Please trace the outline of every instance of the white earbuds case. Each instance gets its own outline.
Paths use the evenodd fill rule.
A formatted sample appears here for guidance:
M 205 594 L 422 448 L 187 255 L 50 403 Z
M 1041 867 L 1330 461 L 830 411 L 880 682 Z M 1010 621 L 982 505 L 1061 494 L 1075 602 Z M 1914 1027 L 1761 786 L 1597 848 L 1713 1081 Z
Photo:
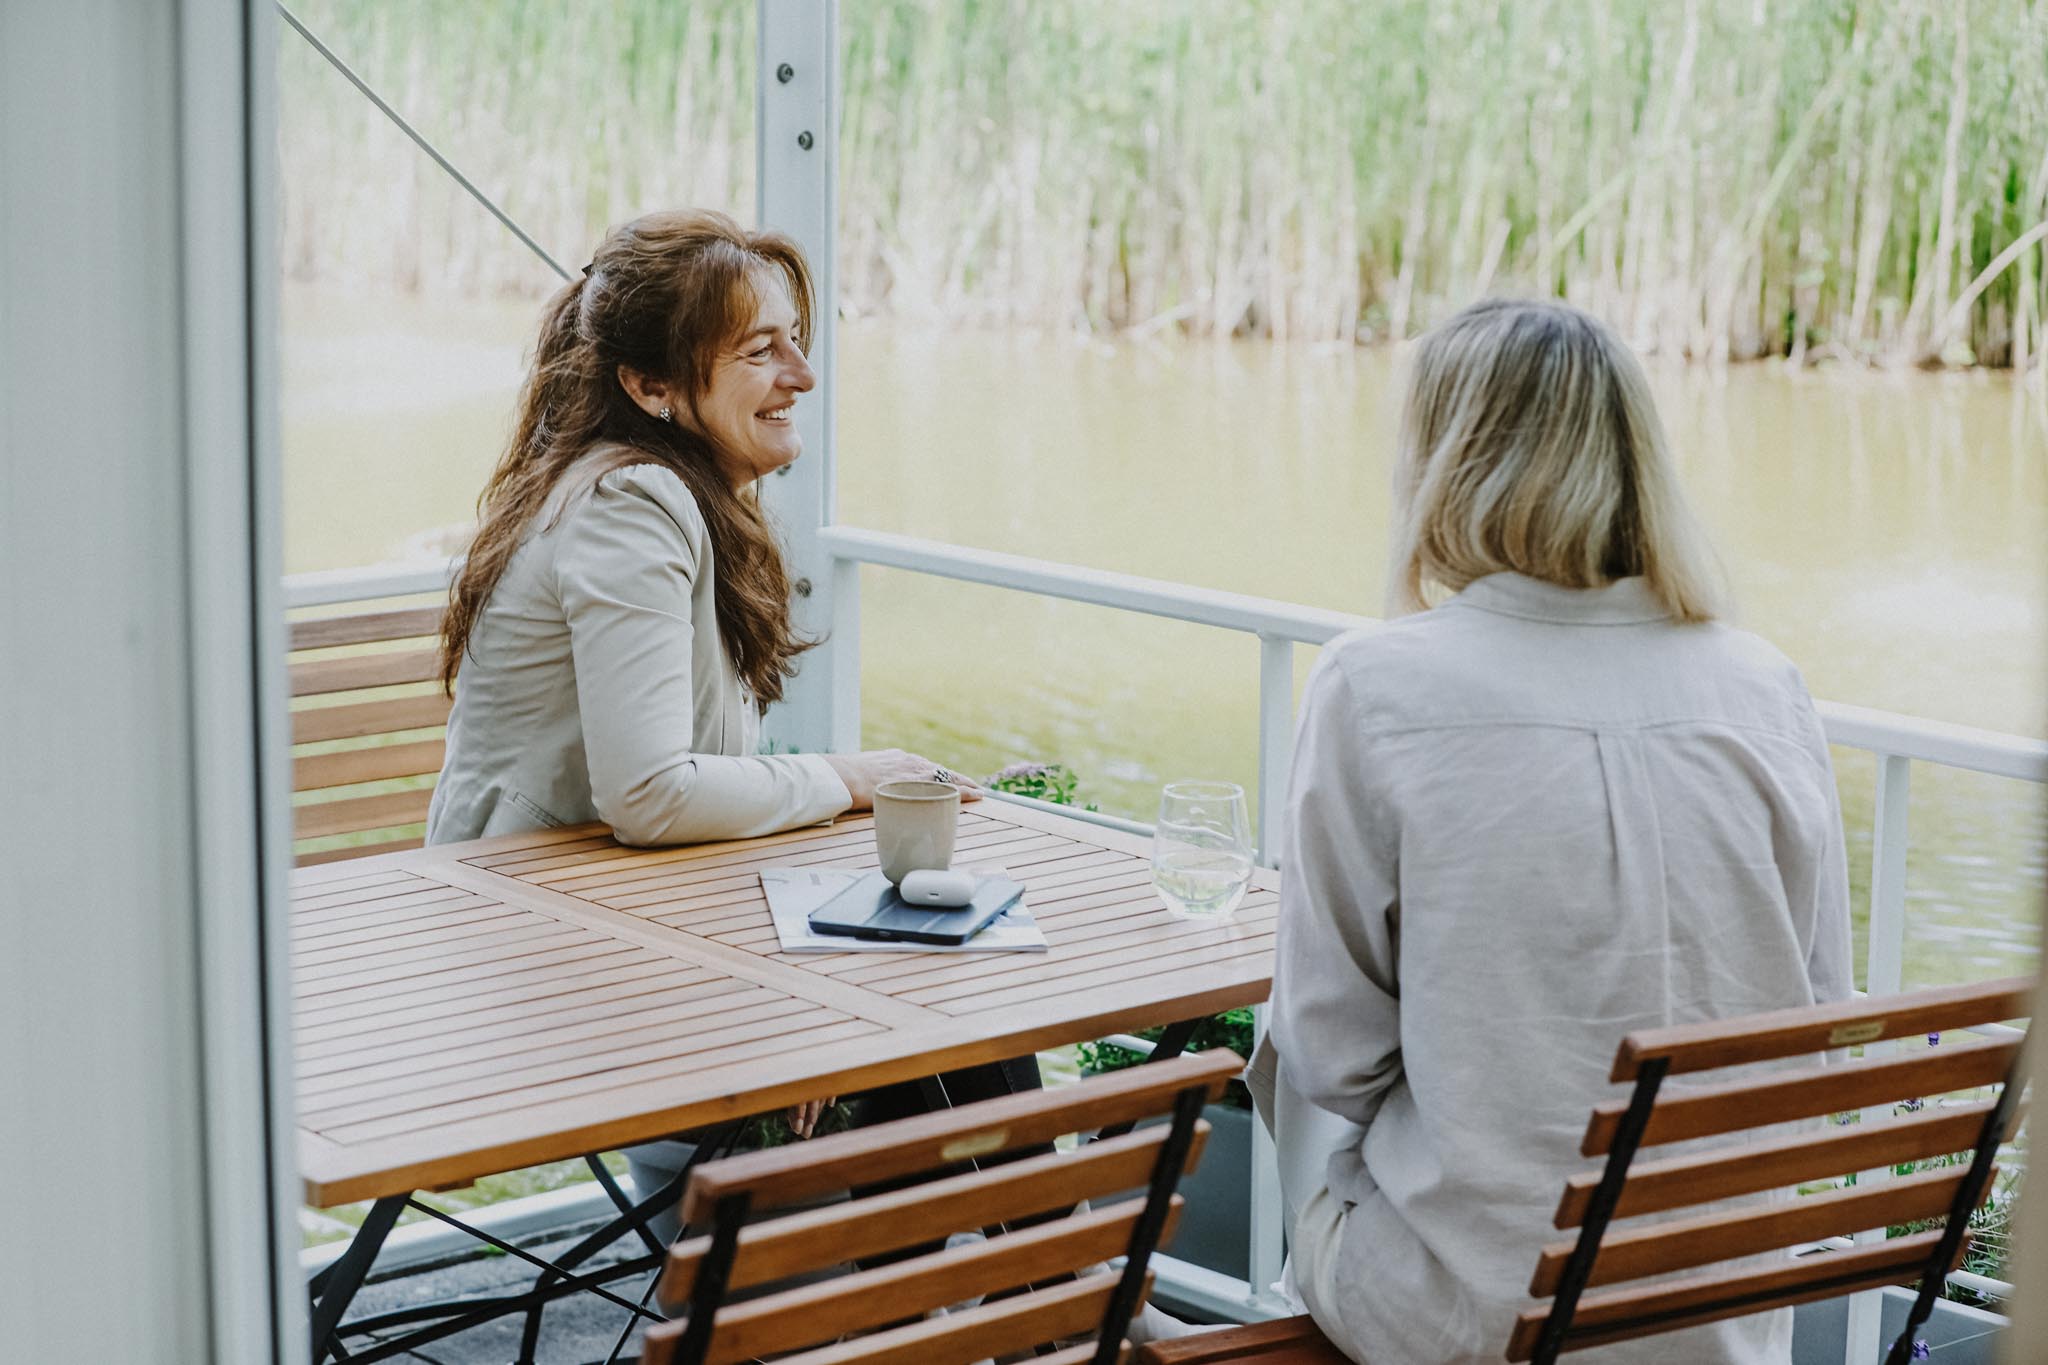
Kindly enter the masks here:
M 899 895 L 907 904 L 935 908 L 959 908 L 969 904 L 975 892 L 976 878 L 968 871 L 919 869 L 906 874 L 898 886 Z

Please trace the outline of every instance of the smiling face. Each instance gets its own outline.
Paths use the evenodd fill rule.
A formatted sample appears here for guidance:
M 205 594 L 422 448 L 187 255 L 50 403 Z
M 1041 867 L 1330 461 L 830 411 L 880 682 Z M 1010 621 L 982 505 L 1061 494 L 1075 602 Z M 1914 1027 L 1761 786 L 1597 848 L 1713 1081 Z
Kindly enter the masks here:
M 764 269 L 752 274 L 752 286 L 758 301 L 751 323 L 719 352 L 705 391 L 695 400 L 694 413 L 676 412 L 676 421 L 686 421 L 711 439 L 734 487 L 742 486 L 793 463 L 803 448 L 793 419 L 796 397 L 814 387 L 815 376 L 794 337 L 798 316 L 780 274 Z

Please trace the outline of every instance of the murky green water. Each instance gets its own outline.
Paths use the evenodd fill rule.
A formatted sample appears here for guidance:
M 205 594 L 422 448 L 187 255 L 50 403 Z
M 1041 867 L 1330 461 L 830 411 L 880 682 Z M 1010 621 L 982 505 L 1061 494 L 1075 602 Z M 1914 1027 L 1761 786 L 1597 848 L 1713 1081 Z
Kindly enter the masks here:
M 841 518 L 851 524 L 1363 613 L 1379 610 L 1399 358 L 1385 350 L 1084 343 L 1070 338 L 914 332 L 845 325 L 839 364 Z M 1653 377 L 1690 488 L 1728 565 L 1743 620 L 1799 661 L 1816 696 L 2033 736 L 2048 731 L 2048 434 L 2040 398 L 1995 375 L 1789 374 L 1777 366 L 1661 371 Z M 915 748 L 973 773 L 1025 758 L 1065 760 L 1103 808 L 1149 817 L 1161 781 L 1199 775 L 1253 782 L 1258 649 L 1249 637 L 873 568 L 864 572 L 862 641 L 865 741 Z M 374 562 L 438 543 L 434 531 L 465 522 L 506 427 L 535 305 L 361 298 L 294 292 L 286 304 L 286 558 L 293 571 Z M 2041 888 L 2048 865 L 2048 810 L 2037 787 L 1915 766 L 1908 982 L 1931 983 L 2029 969 L 2038 957 Z M 1857 751 L 1837 753 L 1858 898 L 1867 876 L 1873 760 Z

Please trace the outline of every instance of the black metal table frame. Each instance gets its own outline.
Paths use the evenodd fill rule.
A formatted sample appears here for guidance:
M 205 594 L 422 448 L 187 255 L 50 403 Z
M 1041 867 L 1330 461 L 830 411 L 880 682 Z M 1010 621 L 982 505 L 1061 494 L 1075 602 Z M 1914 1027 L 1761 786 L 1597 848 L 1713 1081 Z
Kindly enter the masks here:
M 605 1365 L 612 1365 L 637 1320 L 666 1321 L 666 1315 L 646 1306 L 654 1281 L 637 1304 L 605 1288 L 608 1284 L 659 1269 L 668 1249 L 649 1227 L 652 1216 L 679 1203 L 691 1173 L 700 1162 L 730 1150 L 746 1119 L 706 1129 L 685 1165 L 667 1185 L 636 1203 L 627 1195 L 597 1154 L 584 1157 L 617 1213 L 552 1262 L 418 1200 L 415 1192 L 378 1198 L 342 1255 L 309 1278 L 312 1365 L 323 1365 L 330 1359 L 369 1365 L 498 1318 L 523 1313 L 526 1317 L 517 1365 L 534 1365 L 546 1305 L 577 1293 L 590 1292 L 628 1311 L 626 1326 Z M 410 1207 L 461 1230 L 479 1241 L 539 1268 L 532 1287 L 520 1293 L 462 1297 L 417 1305 L 343 1322 L 401 1212 Z M 1202 1017 L 1166 1025 L 1147 1061 L 1163 1061 L 1181 1054 Z M 626 1258 L 580 1275 L 576 1268 L 629 1235 L 640 1238 L 646 1253 Z M 927 1104 L 947 1106 L 943 1088 L 926 1082 Z M 417 1322 L 429 1323 L 418 1331 L 385 1338 L 379 1334 Z M 347 1339 L 375 1336 L 363 1350 L 348 1349 Z M 1097 1140 L 1130 1131 L 1127 1124 L 1099 1132 Z

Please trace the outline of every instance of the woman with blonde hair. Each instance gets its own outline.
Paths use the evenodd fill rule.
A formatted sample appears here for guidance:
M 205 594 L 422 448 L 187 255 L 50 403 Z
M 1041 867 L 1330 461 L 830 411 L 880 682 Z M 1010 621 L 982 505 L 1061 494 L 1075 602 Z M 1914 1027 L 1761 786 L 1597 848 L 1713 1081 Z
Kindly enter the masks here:
M 1561 303 L 1490 301 L 1464 310 L 1417 344 L 1397 456 L 1391 595 L 1397 618 L 1332 642 L 1306 685 L 1282 843 L 1283 889 L 1270 1037 L 1254 1075 L 1280 1147 L 1296 1288 L 1321 1329 L 1353 1358 L 1381 1365 L 1498 1361 L 1528 1283 L 1591 1105 L 1612 1095 L 1606 1068 L 1626 1031 L 1844 998 L 1851 990 L 1847 888 L 1841 824 L 1826 741 L 1797 669 L 1766 642 L 1721 623 L 1713 565 L 1682 499 L 1642 368 L 1608 327 Z M 1584 1354 L 1588 1361 L 1785 1362 L 1790 1314 L 1778 1312 Z

